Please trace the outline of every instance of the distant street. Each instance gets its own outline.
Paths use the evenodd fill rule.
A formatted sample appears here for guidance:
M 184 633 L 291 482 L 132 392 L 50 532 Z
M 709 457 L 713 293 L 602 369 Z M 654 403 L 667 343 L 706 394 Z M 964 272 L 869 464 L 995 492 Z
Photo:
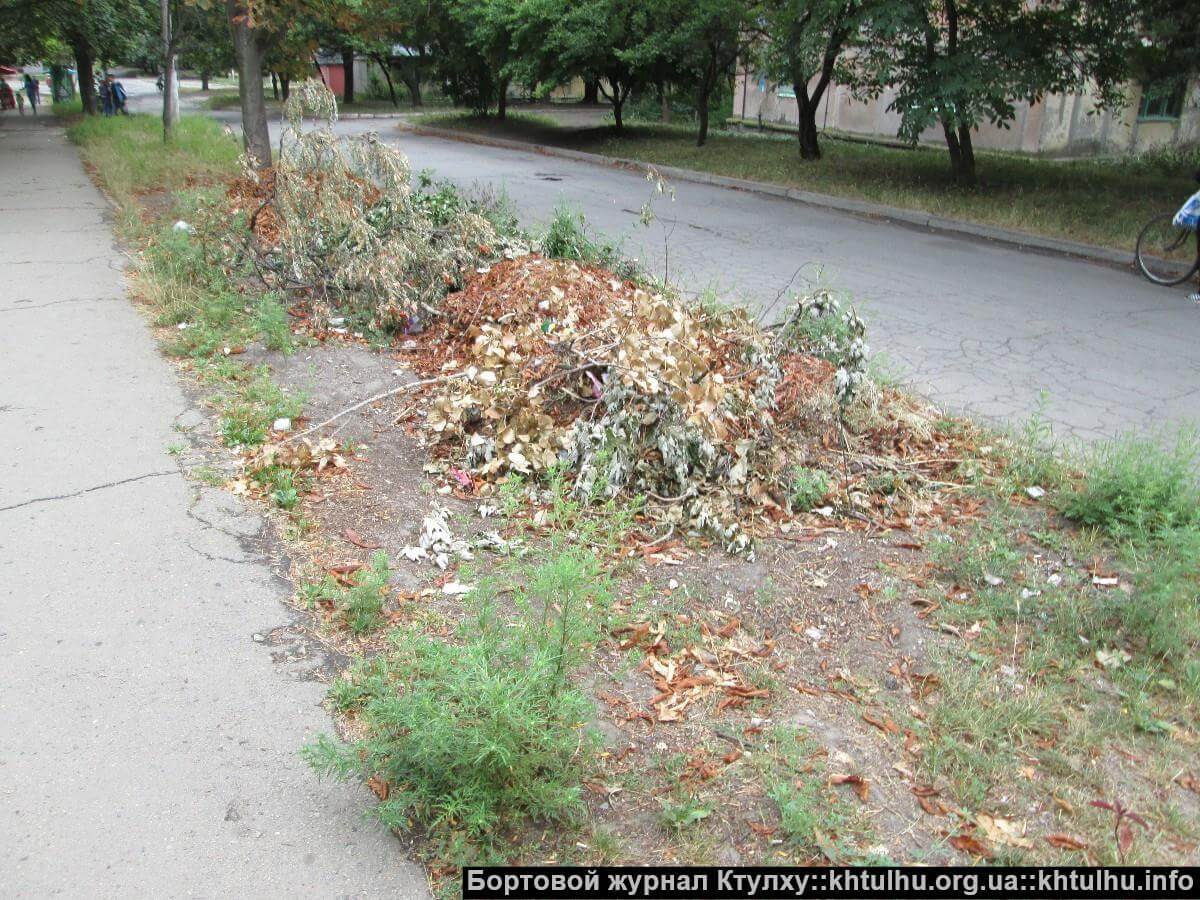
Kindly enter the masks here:
M 823 266 L 825 282 L 848 292 L 869 321 L 869 342 L 893 372 L 937 403 L 999 422 L 1018 422 L 1032 414 L 1043 391 L 1048 395 L 1047 416 L 1061 436 L 1091 441 L 1124 431 L 1200 419 L 1200 310 L 1186 301 L 1187 288 L 1156 288 L 1129 271 L 910 228 L 724 188 L 677 182 L 677 201 L 656 200 L 657 222 L 647 230 L 637 226 L 638 211 L 650 196 L 650 185 L 637 173 L 539 155 L 403 133 L 388 119 L 345 120 L 336 127 L 344 135 L 374 130 L 405 149 L 415 171 L 425 168 L 462 185 L 478 183 L 506 193 L 527 221 L 544 222 L 562 201 L 581 211 L 598 231 L 624 239 L 626 252 L 660 275 L 668 258 L 670 279 L 693 292 L 710 286 L 755 308 L 776 298 L 802 266 L 807 273 Z M 237 111 L 214 114 L 237 128 Z M 1163 197 L 1164 206 L 1183 198 Z M 803 272 L 794 287 L 804 289 Z

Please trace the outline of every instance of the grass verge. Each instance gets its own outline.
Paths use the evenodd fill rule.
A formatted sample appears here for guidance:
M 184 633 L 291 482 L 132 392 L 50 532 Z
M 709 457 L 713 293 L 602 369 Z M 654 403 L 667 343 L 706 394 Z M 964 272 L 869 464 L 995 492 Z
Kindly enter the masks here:
M 236 258 L 223 259 L 205 250 L 222 242 L 202 241 L 206 231 L 214 235 L 229 227 L 228 221 L 207 214 L 235 171 L 240 149 L 234 137 L 215 121 L 201 116 L 183 116 L 170 142 L 164 143 L 161 122 L 154 116 L 135 115 L 126 117 L 82 117 L 69 124 L 68 137 L 79 146 L 83 160 L 119 208 L 121 234 L 137 252 L 132 284 L 149 308 L 153 323 L 164 330 L 159 337 L 167 353 L 187 362 L 201 382 L 215 391 L 208 400 L 219 412 L 221 437 L 228 446 L 254 446 L 265 440 L 275 419 L 299 416 L 301 399 L 276 387 L 266 370 L 246 366 L 235 359 L 250 341 L 259 340 L 272 349 L 290 350 L 293 339 L 280 298 L 251 290 Z
M 1197 161 L 1170 156 L 1061 162 L 1011 154 L 977 152 L 980 182 L 975 188 L 964 188 L 951 182 L 946 152 L 933 148 L 901 149 L 829 139 L 822 143 L 824 158 L 814 163 L 801 160 L 791 135 L 715 131 L 704 147 L 696 147 L 693 130 L 686 126 L 633 124 L 619 137 L 608 127 L 581 129 L 561 127 L 548 117 L 513 113 L 502 123 L 490 117 L 443 113 L 423 116 L 422 124 L 492 134 L 644 162 L 778 184 L 809 191 L 866 200 L 994 226 L 1130 250 L 1142 225 L 1153 215 L 1178 206 L 1194 188 L 1189 179 Z

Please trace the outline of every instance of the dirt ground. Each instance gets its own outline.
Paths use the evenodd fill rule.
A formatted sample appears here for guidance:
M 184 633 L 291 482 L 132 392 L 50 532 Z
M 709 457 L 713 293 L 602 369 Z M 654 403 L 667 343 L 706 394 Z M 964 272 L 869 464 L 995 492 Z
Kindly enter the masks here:
M 651 541 L 611 563 L 619 583 L 618 606 L 628 624 L 598 642 L 583 682 L 595 698 L 594 728 L 604 743 L 595 769 L 584 777 L 591 820 L 578 834 L 546 829 L 519 836 L 522 861 L 745 864 L 820 861 L 961 864 L 979 860 L 1080 862 L 1091 860 L 1105 829 L 1103 813 L 1081 808 L 1106 785 L 1129 796 L 1155 795 L 1178 811 L 1178 827 L 1159 830 L 1149 860 L 1196 859 L 1197 794 L 1156 772 L 1140 749 L 1113 745 L 1073 764 L 1098 774 L 1095 790 L 1084 786 L 1073 802 L 1056 787 L 1071 773 L 1044 774 L 1035 755 L 1019 761 L 1020 780 L 988 793 L 984 807 L 965 807 L 953 785 L 931 780 L 922 756 L 931 737 L 923 723 L 944 698 L 938 662 L 963 647 L 983 660 L 996 654 L 977 641 L 980 627 L 939 617 L 939 606 L 953 606 L 959 585 L 948 584 L 929 551 L 934 526 L 894 516 L 886 527 L 810 514 L 785 533 L 760 541 L 752 561 L 697 541 Z M 386 550 L 394 569 L 385 616 L 447 636 L 463 611 L 461 599 L 440 590 L 461 568 L 405 559 L 402 550 L 418 542 L 424 518 L 435 505 L 447 509 L 454 533 L 467 537 L 497 528 L 536 547 L 537 530 L 529 521 L 480 519 L 475 498 L 431 461 L 414 418 L 414 399 L 403 392 L 366 406 L 326 427 L 344 449 L 347 467 L 311 481 L 300 516 L 271 512 L 297 584 L 368 563 L 376 549 Z M 355 343 L 326 343 L 283 355 L 249 347 L 242 361 L 269 366 L 275 382 L 305 397 L 304 429 L 414 379 L 405 351 L 380 351 Z M 266 638 L 287 658 L 321 657 L 304 676 L 327 679 L 354 654 L 381 646 L 382 637 L 349 638 L 326 609 L 299 609 L 295 627 Z M 810 845 L 791 841 L 770 789 L 792 783 L 820 821 Z M 977 499 L 955 495 L 938 518 L 938 530 L 968 529 L 986 513 Z M 1048 573 L 1084 565 L 1068 555 L 1029 547 Z M 779 754 L 780 729 L 801 737 L 795 753 Z M 224 472 L 236 473 L 233 453 L 223 452 Z

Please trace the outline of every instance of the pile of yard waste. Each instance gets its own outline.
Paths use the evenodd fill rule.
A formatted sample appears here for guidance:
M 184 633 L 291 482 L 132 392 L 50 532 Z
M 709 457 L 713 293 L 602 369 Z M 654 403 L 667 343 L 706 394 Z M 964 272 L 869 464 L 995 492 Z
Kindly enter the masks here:
M 344 316 L 365 331 L 390 332 L 419 350 L 411 355 L 426 378 L 424 429 L 436 454 L 472 494 L 485 495 L 499 482 L 557 471 L 581 502 L 640 496 L 650 519 L 680 535 L 706 533 L 734 552 L 751 548 L 755 534 L 835 496 L 849 506 L 870 506 L 872 491 L 890 493 L 944 453 L 932 444 L 929 413 L 877 387 L 867 376 L 863 321 L 826 289 L 795 299 L 780 325 L 767 329 L 744 310 L 691 303 L 669 288 L 620 277 L 602 266 L 541 256 L 521 232 L 504 226 L 453 189 L 413 188 L 405 157 L 370 135 L 341 142 L 328 127 L 305 131 L 306 112 L 333 124 L 337 105 L 324 87 L 310 81 L 289 98 L 278 165 L 268 177 L 248 172 L 229 194 L 249 219 L 253 267 L 268 287 L 285 294 L 311 323 Z M 895 461 L 907 455 L 924 458 L 917 468 Z
M 284 125 L 275 168 L 261 171 L 247 163 L 242 177 L 231 186 L 230 197 L 249 218 L 253 267 L 267 288 L 304 302 L 317 320 L 348 316 L 365 328 L 387 332 L 420 331 L 446 292 L 462 285 L 464 275 L 492 260 L 528 252 L 518 234 L 501 234 L 483 213 L 452 191 L 413 191 L 411 170 L 404 155 L 372 134 L 341 140 L 331 128 L 337 117 L 336 100 L 324 85 L 308 80 L 292 93 L 284 107 Z M 305 127 L 308 120 L 325 123 L 320 127 Z
M 594 266 L 530 255 L 498 263 L 443 300 L 435 326 L 426 340 L 425 374 L 439 376 L 426 408 L 425 427 L 440 456 L 469 472 L 477 491 L 513 475 L 536 476 L 557 468 L 566 474 L 578 500 L 595 501 L 622 495 L 643 497 L 651 517 L 681 532 L 715 535 L 732 551 L 750 547 L 757 522 L 772 523 L 790 517 L 796 472 L 845 458 L 846 424 L 877 396 L 865 388 L 861 323 L 826 293 L 798 300 L 780 328 L 762 329 L 745 310 L 701 307 L 670 292 L 653 291 Z

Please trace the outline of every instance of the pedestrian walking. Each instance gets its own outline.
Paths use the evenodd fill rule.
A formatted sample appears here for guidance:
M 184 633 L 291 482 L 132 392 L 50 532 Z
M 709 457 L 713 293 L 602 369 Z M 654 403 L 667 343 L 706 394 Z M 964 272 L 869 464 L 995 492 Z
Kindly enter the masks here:
M 33 115 L 37 116 L 37 108 L 40 103 L 40 85 L 36 78 L 27 72 L 24 76 L 24 82 L 25 92 L 30 104 Z
M 103 115 L 109 117 L 113 115 L 113 102 L 112 89 L 110 79 L 107 77 L 100 81 L 98 89 Z
M 23 116 L 25 103 L 25 95 L 20 91 L 16 91 L 15 96 L 16 102 L 19 114 Z
M 129 115 L 126 107 L 127 93 L 122 84 L 110 74 L 107 78 L 114 114 Z

